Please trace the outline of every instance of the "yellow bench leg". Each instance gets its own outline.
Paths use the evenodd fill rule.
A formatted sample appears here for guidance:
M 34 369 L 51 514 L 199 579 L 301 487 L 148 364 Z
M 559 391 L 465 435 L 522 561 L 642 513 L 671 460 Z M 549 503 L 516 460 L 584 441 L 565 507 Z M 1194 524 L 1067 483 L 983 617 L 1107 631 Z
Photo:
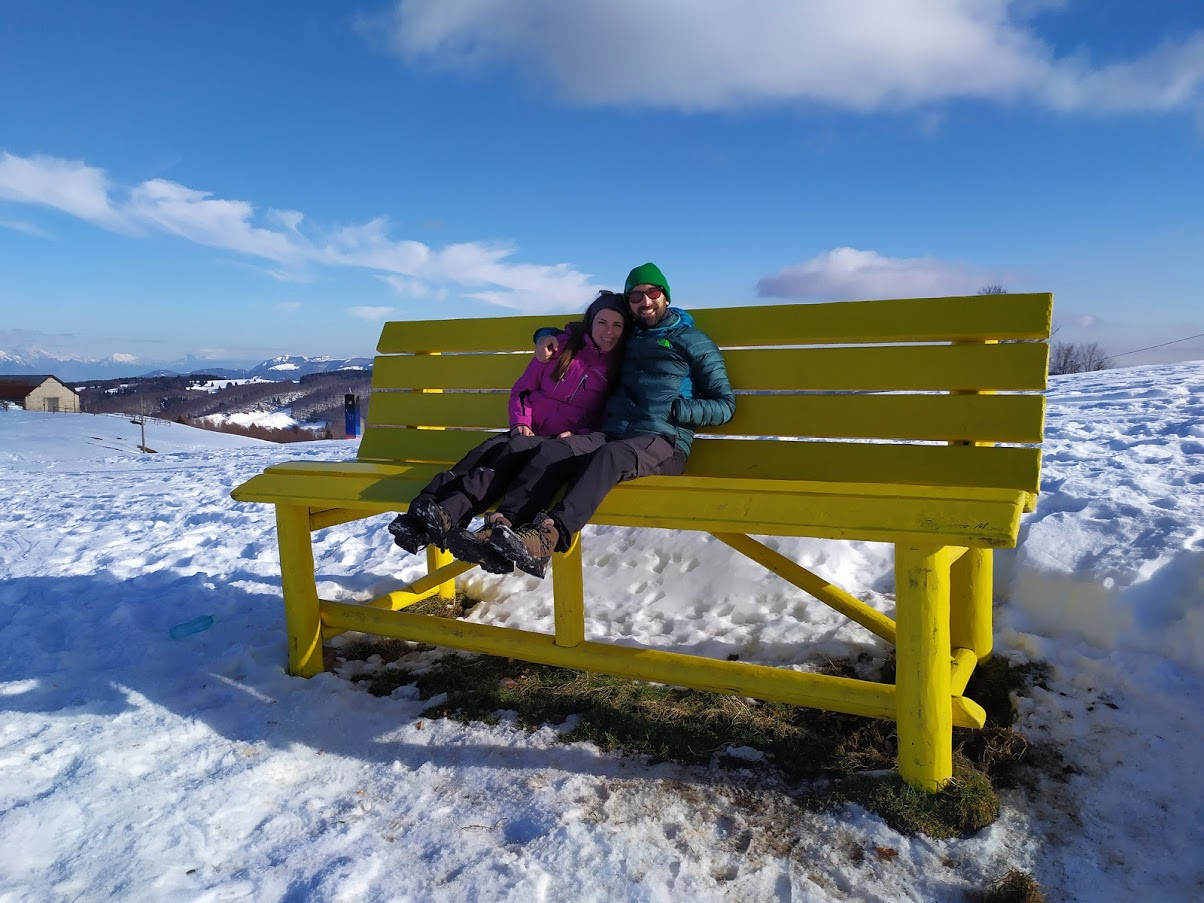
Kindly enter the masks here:
M 323 670 L 319 603 L 316 586 L 308 508 L 301 506 L 276 504 L 276 515 L 288 649 L 288 672 L 294 676 L 311 677 Z
M 916 788 L 931 792 L 939 791 L 952 776 L 951 654 L 949 628 L 949 552 L 938 546 L 921 547 L 897 545 L 895 561 L 897 661 L 896 694 L 899 771 L 902 778 Z
M 568 551 L 562 554 L 556 553 L 553 558 L 553 574 L 555 645 L 563 647 L 575 647 L 584 641 L 584 607 L 582 565 L 580 545 L 580 532 L 574 536 Z
M 952 565 L 950 577 L 950 620 L 951 645 L 955 648 L 971 649 L 980 661 L 991 654 L 993 646 L 992 606 L 993 598 L 993 550 L 970 548 Z
M 429 575 L 440 568 L 453 563 L 455 559 L 449 552 L 445 552 L 432 545 L 427 545 L 427 570 Z M 454 579 L 439 584 L 436 594 L 439 598 L 445 601 L 455 600 L 456 591 Z

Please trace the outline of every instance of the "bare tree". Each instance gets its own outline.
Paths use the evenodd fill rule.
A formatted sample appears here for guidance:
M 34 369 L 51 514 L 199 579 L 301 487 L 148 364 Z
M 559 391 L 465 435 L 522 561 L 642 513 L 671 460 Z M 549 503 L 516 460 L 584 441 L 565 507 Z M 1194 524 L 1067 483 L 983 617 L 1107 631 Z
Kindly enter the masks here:
M 1113 365 L 1112 360 L 1098 342 L 1083 343 L 1063 342 L 1051 342 L 1060 330 L 1061 326 L 1055 326 L 1051 332 L 1050 360 L 1049 371 L 1051 375 L 1096 371 L 1110 369 Z M 1009 293 L 1001 284 L 988 284 L 978 290 L 977 295 L 1000 295 Z
M 1098 342 L 1079 343 L 1056 342 L 1051 345 L 1049 371 L 1051 375 L 1097 371 L 1109 369 L 1113 366 L 1113 362 Z

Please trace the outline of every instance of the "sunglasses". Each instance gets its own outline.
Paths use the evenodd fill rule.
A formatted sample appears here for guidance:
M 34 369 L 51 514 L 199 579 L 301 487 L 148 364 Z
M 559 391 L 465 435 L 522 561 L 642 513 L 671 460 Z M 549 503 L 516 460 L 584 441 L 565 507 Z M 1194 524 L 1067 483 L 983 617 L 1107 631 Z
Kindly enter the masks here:
M 646 290 L 642 290 L 634 289 L 628 293 L 628 303 L 638 303 L 641 295 L 652 301 L 660 299 L 665 291 L 660 287 L 654 286 Z

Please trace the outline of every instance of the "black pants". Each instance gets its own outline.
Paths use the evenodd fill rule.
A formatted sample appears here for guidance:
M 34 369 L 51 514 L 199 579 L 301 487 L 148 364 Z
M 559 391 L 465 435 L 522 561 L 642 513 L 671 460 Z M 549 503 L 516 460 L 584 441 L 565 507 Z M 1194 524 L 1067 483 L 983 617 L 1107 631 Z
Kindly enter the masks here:
M 490 438 L 473 449 L 451 468 L 436 475 L 413 501 L 425 498 L 438 502 L 449 514 L 453 522 L 465 527 L 473 516 L 486 510 L 494 504 L 543 443 L 551 440 L 537 436 L 514 435 L 504 433 Z
M 610 490 L 621 482 L 644 476 L 681 474 L 688 456 L 661 436 L 647 435 L 618 439 L 608 439 L 600 432 L 562 440 L 549 440 L 541 445 L 498 503 L 498 510 L 504 513 L 515 523 L 524 523 L 542 509 L 553 519 L 559 534 L 558 551 L 566 551 L 573 535 L 587 523 Z M 552 507 L 547 507 L 563 483 L 568 483 L 564 497 Z

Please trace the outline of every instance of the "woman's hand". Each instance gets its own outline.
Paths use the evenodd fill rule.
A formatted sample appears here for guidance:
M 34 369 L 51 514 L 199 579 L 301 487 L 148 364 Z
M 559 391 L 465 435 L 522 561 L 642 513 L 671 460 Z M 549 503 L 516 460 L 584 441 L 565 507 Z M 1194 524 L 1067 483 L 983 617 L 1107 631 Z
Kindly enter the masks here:
M 548 335 L 543 337 L 536 343 L 534 355 L 536 360 L 540 362 L 547 362 L 559 352 L 559 348 L 556 336 Z
M 558 434 L 557 438 L 566 438 L 575 434 L 571 431 L 565 431 L 559 434 Z
M 512 434 L 525 436 L 529 437 L 535 435 L 529 426 L 520 424 L 512 427 Z

